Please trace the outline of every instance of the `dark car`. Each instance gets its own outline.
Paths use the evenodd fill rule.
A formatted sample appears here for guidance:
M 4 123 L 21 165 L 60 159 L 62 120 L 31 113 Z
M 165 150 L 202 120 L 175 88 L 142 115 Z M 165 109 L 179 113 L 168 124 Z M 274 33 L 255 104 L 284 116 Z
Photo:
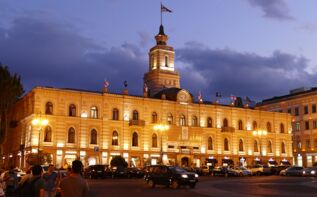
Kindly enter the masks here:
M 97 164 L 99 165 L 93 165 L 89 166 L 85 169 L 84 174 L 85 178 L 95 179 L 98 178 L 105 178 L 107 170 L 107 166 L 105 165 Z
M 159 165 L 155 165 L 153 166 L 148 167 L 148 171 L 144 177 L 146 183 L 151 187 L 155 187 L 155 185 L 164 185 L 168 187 L 170 186 L 175 189 L 182 185 L 189 185 L 191 189 L 195 187 L 197 182 L 198 182 L 198 176 L 196 173 L 188 172 L 185 170 L 179 167 L 171 166 Z
M 212 170 L 211 175 L 214 176 L 226 176 L 224 177 L 233 176 L 238 176 L 239 174 L 238 172 L 233 169 L 229 168 L 231 167 L 227 167 L 221 166 L 223 167 L 217 167 Z
M 138 168 L 134 168 L 136 167 L 132 168 L 127 168 L 126 173 L 127 173 L 127 177 L 130 178 L 142 178 L 144 175 L 144 173 L 142 169 Z
M 122 166 L 116 166 L 112 168 L 112 178 L 123 178 L 128 177 L 128 172 L 127 168 L 126 168 Z
M 303 167 L 295 166 L 294 166 L 287 168 L 285 171 L 285 176 L 302 176 L 303 174 Z
M 303 172 L 303 176 L 311 176 L 316 177 L 317 175 L 317 166 L 312 166 L 314 167 L 309 167 L 304 169 Z

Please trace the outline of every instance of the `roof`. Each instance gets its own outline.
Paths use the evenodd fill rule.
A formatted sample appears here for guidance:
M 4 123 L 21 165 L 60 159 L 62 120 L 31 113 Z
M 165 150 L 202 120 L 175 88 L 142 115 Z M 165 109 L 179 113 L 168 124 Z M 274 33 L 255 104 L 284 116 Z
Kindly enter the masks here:
M 178 92 L 182 90 L 183 89 L 172 87 L 174 88 L 166 88 L 157 93 L 152 97 L 155 98 L 161 99 L 163 94 L 164 95 L 166 96 L 166 100 L 177 101 L 177 96 Z

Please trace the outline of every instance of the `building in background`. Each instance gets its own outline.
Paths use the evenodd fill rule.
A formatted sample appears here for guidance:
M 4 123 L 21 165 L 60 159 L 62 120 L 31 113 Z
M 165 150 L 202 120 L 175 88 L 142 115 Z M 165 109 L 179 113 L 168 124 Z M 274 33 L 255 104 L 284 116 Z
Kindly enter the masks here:
M 275 112 L 282 112 L 291 114 L 293 116 L 292 120 L 293 140 L 293 152 L 296 165 L 308 167 L 312 166 L 314 162 L 317 162 L 317 114 L 316 110 L 317 98 L 317 88 L 298 88 L 300 89 L 291 90 L 289 94 L 284 96 L 274 97 L 270 99 L 264 100 L 258 105 L 258 109 L 270 111 Z
M 46 87 L 36 87 L 29 92 L 16 104 L 14 109 L 11 113 L 12 124 L 10 130 L 2 147 L 2 155 L 0 162 L 3 166 L 14 165 L 25 167 L 27 157 L 30 153 L 42 150 L 52 155 L 52 162 L 58 166 L 63 166 L 78 158 L 86 165 L 98 163 L 109 164 L 113 156 L 120 155 L 126 159 L 130 166 L 140 166 L 162 162 L 167 164 L 187 166 L 218 165 L 249 165 L 261 162 L 273 165 L 293 160 L 291 130 L 291 114 L 256 110 L 245 107 L 238 108 L 231 105 L 227 106 L 203 101 L 195 102 L 191 93 L 181 87 L 179 80 L 180 76 L 174 67 L 174 49 L 166 44 L 168 39 L 161 24 L 159 34 L 155 36 L 156 44 L 149 52 L 149 70 L 144 76 L 144 94 L 140 96 L 131 96 L 126 88 L 122 94 L 109 93 L 106 85 L 103 92 L 94 92 L 81 90 Z M 49 124 L 44 126 L 31 124 L 35 118 L 46 118 Z M 154 129 L 155 125 L 169 125 L 168 130 L 162 131 Z

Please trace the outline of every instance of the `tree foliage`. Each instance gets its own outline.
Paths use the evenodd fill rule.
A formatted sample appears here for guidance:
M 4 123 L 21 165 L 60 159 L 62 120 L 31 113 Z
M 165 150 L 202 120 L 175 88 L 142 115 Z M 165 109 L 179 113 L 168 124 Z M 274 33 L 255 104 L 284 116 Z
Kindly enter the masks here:
M 111 161 L 110 164 L 111 166 L 122 167 L 127 167 L 128 165 L 128 164 L 123 157 L 119 156 L 115 156 Z
M 16 73 L 12 75 L 9 70 L 8 67 L 0 63 L 0 142 L 2 143 L 3 141 L 8 128 L 8 115 L 9 111 L 13 106 L 17 100 L 21 97 L 24 92 L 23 87 L 20 76 Z
M 26 162 L 30 165 L 40 165 L 49 164 L 53 161 L 52 160 L 51 154 L 40 151 L 39 153 L 30 153 L 26 155 Z

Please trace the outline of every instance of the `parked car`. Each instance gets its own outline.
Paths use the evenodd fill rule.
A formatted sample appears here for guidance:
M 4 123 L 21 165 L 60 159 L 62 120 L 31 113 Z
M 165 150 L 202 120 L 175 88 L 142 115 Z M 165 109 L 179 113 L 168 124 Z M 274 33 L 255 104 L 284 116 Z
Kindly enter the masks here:
M 217 167 L 212 170 L 211 175 L 214 176 L 226 176 L 224 177 L 233 176 L 239 176 L 239 173 L 241 173 L 229 167 L 220 166 L 222 167 Z
M 250 169 L 253 175 L 259 176 L 262 175 L 268 175 L 272 174 L 271 169 L 270 167 L 259 164 L 254 165 L 251 169 Z
M 283 175 L 284 174 L 285 176 L 285 169 L 286 169 L 291 166 L 287 165 L 278 165 L 280 166 L 271 167 L 271 173 L 277 175 Z
M 312 166 L 314 167 L 309 167 L 304 169 L 303 172 L 303 176 L 312 176 L 316 177 L 317 175 L 317 166 Z
M 144 178 L 146 183 L 151 187 L 155 187 L 155 185 L 161 185 L 170 186 L 175 189 L 182 185 L 189 185 L 191 189 L 195 187 L 197 182 L 198 182 L 198 174 L 190 172 L 188 172 L 185 170 L 179 167 L 172 166 L 158 165 L 154 165 L 149 167 L 149 171 L 148 172 L 145 176 Z
M 100 178 L 105 178 L 106 174 L 107 166 L 105 165 L 98 164 L 96 165 L 92 165 L 87 167 L 84 171 L 84 177 L 87 178 L 93 179 Z
M 303 174 L 303 167 L 295 166 L 291 166 L 293 167 L 290 167 L 286 169 L 285 170 L 285 176 L 302 176 Z
M 127 168 L 126 168 L 122 166 L 116 166 L 112 168 L 112 178 L 121 178 L 128 177 L 128 172 Z
M 130 178 L 142 178 L 144 175 L 144 173 L 142 169 L 133 167 L 134 168 L 128 168 L 126 169 L 127 173 L 127 177 Z
M 234 169 L 237 173 L 239 176 L 252 176 L 252 174 L 251 170 L 246 168 L 242 166 L 237 166 L 239 167 L 235 167 Z

